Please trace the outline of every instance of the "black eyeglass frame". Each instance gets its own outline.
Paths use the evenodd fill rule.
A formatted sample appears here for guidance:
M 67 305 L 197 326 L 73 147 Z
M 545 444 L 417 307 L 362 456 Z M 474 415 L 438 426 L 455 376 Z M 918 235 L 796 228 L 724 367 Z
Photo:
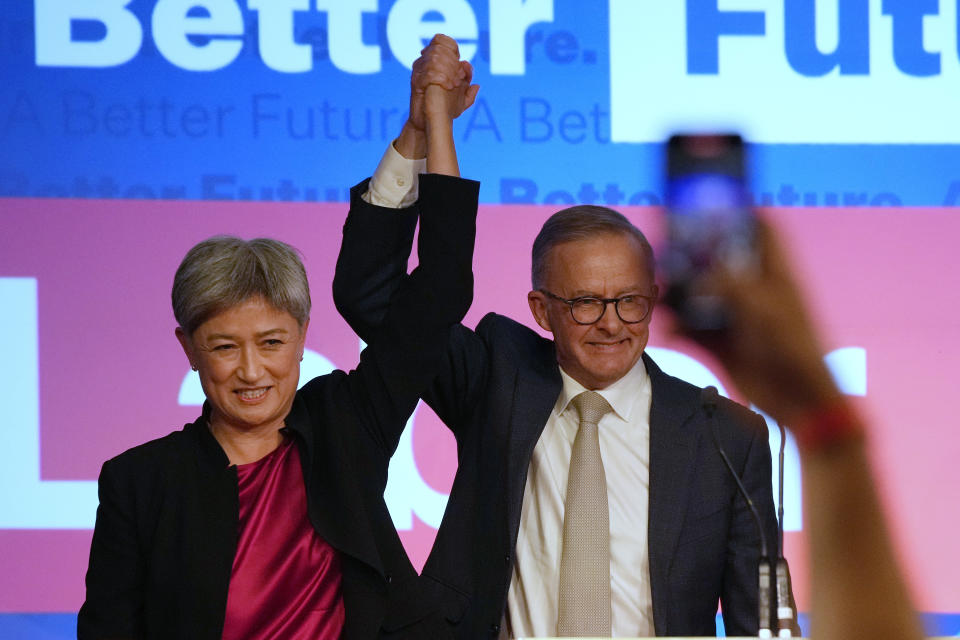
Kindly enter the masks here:
M 628 324 L 637 324 L 645 321 L 649 316 L 654 306 L 656 300 L 656 296 L 652 296 L 640 294 L 632 294 L 623 296 L 616 298 L 602 298 L 591 296 L 582 296 L 570 299 L 564 298 L 543 288 L 537 290 L 552 299 L 566 304 L 570 310 L 571 316 L 575 323 L 582 325 L 590 325 L 595 324 L 600 321 L 603 317 L 609 304 L 613 304 L 617 315 L 621 322 Z M 640 319 L 631 321 L 624 319 L 620 312 L 620 301 L 633 298 L 641 298 L 646 300 L 649 304 L 647 311 Z M 596 319 L 590 322 L 582 322 L 575 317 L 574 310 L 574 306 L 578 303 L 586 300 L 595 301 L 603 303 L 602 310 Z

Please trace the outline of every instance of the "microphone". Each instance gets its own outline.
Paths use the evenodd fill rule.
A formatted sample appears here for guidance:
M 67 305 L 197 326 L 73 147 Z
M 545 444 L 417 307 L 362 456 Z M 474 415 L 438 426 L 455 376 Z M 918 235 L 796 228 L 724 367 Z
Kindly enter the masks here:
M 778 551 L 775 575 L 779 637 L 792 637 L 796 618 L 795 604 L 792 599 L 791 580 L 789 566 L 783 550 L 784 546 L 784 456 L 786 436 L 784 425 L 777 423 L 780 433 L 780 443 L 778 460 L 779 468 L 778 534 Z
M 741 496 L 749 508 L 755 522 L 760 538 L 760 556 L 758 570 L 758 611 L 759 629 L 758 638 L 772 638 L 771 615 L 771 567 L 766 536 L 758 511 L 750 496 L 732 465 L 722 445 L 719 435 L 719 424 L 715 417 L 719 395 L 717 389 L 713 386 L 708 386 L 701 391 L 701 404 L 707 416 L 711 423 L 713 436 L 716 447 L 730 475 L 734 480 Z

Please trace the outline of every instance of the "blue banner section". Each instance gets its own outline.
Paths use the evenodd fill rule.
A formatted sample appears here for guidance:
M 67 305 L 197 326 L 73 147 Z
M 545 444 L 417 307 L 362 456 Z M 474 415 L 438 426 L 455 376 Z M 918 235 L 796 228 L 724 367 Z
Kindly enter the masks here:
M 960 614 L 923 614 L 922 617 L 924 628 L 930 636 L 943 637 L 960 637 Z
M 66 640 L 76 637 L 76 613 L 47 613 L 45 614 L 0 614 L 0 637 L 10 640 Z M 960 637 L 960 614 L 939 614 L 927 613 L 920 616 L 927 634 L 931 637 Z M 809 614 L 801 613 L 798 618 L 805 638 L 809 636 L 810 628 Z M 717 616 L 718 636 L 724 636 L 722 618 Z
M 445 31 L 458 38 L 464 56 L 472 59 L 481 91 L 477 104 L 458 121 L 456 133 L 464 174 L 482 180 L 481 200 L 490 203 L 549 203 L 655 204 L 661 201 L 660 145 L 650 142 L 612 142 L 611 61 L 638 68 L 636 76 L 618 76 L 618 89 L 630 89 L 616 106 L 618 122 L 671 122 L 676 95 L 688 96 L 707 121 L 723 127 L 746 83 L 777 103 L 759 111 L 745 92 L 738 111 L 757 125 L 762 141 L 753 146 L 753 192 L 758 203 L 785 206 L 960 206 L 960 144 L 930 144 L 931 127 L 943 126 L 943 142 L 952 142 L 956 121 L 912 112 L 909 100 L 885 121 L 870 110 L 851 116 L 848 97 L 824 105 L 824 81 L 853 92 L 867 79 L 872 91 L 882 91 L 888 76 L 890 99 L 908 100 L 903 81 L 925 93 L 955 91 L 960 54 L 956 0 L 941 1 L 942 15 L 894 14 L 896 41 L 864 36 L 884 32 L 864 1 L 840 1 L 840 16 L 812 20 L 812 3 L 788 2 L 778 12 L 758 10 L 731 22 L 714 0 L 667 3 L 643 24 L 664 31 L 674 24 L 690 38 L 717 26 L 687 16 L 709 4 L 727 29 L 713 34 L 710 47 L 693 38 L 683 46 L 611 44 L 611 9 L 623 0 L 585 4 L 567 0 L 425 0 L 310 2 L 273 4 L 260 0 L 89 0 L 73 3 L 39 0 L 6 4 L 0 19 L 0 48 L 4 69 L 0 93 L 0 196 L 312 201 L 344 201 L 349 186 L 370 173 L 406 118 L 409 65 L 433 31 Z M 916 49 L 917 25 L 938 29 L 936 41 L 954 43 L 936 54 Z M 811 47 L 817 29 L 843 34 L 834 56 Z M 749 47 L 773 42 L 783 65 L 763 67 Z M 866 121 L 850 144 L 830 113 Z M 703 118 L 674 120 L 703 127 Z M 889 143 L 914 137 L 923 144 Z M 774 21 L 786 21 L 786 37 Z M 696 88 L 707 78 L 709 92 Z
M 8 640 L 57 640 L 76 639 L 77 613 L 6 613 L 0 615 L 0 636 Z
M 798 613 L 797 616 L 802 635 L 802 637 L 810 637 L 810 616 L 806 613 Z M 723 621 L 722 614 L 718 613 L 716 619 L 717 637 L 726 637 L 725 628 Z

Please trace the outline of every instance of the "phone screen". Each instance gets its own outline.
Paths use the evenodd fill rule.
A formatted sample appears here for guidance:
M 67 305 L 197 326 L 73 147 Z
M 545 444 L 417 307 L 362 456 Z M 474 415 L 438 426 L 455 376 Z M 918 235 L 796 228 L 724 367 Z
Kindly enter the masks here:
M 747 267 L 754 259 L 754 218 L 745 177 L 743 142 L 737 135 L 678 135 L 671 137 L 667 147 L 667 181 L 665 190 L 667 219 L 667 245 L 662 252 L 661 271 L 667 286 L 665 301 L 675 309 L 690 329 L 723 329 L 726 325 L 726 312 L 720 300 L 699 291 L 698 285 L 704 275 L 717 268 L 737 270 Z

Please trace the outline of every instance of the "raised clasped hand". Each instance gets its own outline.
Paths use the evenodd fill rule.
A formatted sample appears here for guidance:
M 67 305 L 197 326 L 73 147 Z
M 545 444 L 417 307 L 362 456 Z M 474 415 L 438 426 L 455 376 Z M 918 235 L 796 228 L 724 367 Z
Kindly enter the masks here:
M 409 120 L 411 125 L 421 131 L 425 129 L 428 115 L 446 117 L 454 120 L 474 103 L 479 87 L 472 84 L 473 69 L 469 62 L 460 60 L 459 48 L 455 40 L 443 34 L 437 34 L 422 51 L 420 56 L 414 63 L 411 78 L 410 113 Z M 437 87 L 443 91 L 432 90 L 428 93 L 427 88 L 432 86 Z

